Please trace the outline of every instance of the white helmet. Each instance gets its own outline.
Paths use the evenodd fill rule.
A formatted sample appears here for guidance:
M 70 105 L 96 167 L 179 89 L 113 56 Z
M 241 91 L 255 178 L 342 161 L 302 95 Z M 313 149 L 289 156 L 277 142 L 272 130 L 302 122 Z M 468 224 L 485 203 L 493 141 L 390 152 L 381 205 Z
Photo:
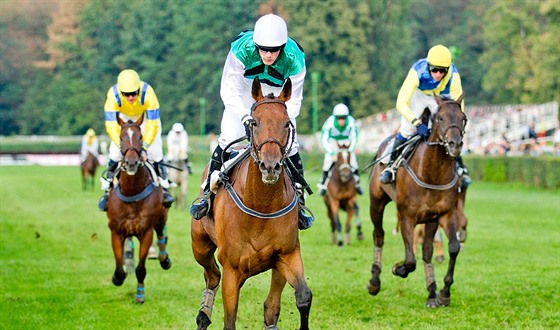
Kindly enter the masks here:
M 172 130 L 175 132 L 180 132 L 184 130 L 184 128 L 182 124 L 180 123 L 174 123 L 172 127 Z
M 335 106 L 333 110 L 333 115 L 336 116 L 347 116 L 349 115 L 349 111 L 348 107 L 344 104 L 341 103 L 336 105 Z
M 279 16 L 272 14 L 267 14 L 258 19 L 255 25 L 254 29 L 253 40 L 256 45 L 266 47 L 279 47 L 285 45 L 288 39 L 288 35 L 287 26 L 284 20 Z

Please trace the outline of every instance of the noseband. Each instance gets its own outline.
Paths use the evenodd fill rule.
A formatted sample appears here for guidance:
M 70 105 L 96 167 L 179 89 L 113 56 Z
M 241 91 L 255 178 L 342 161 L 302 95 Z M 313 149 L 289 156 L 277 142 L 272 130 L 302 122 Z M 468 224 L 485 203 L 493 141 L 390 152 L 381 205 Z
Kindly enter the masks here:
M 142 150 L 140 146 L 140 148 L 138 148 L 132 145 L 123 150 L 121 148 L 121 154 L 123 158 L 123 162 L 124 160 L 124 158 L 127 153 L 132 150 L 133 151 L 137 154 L 141 161 L 142 157 L 141 154 Z M 122 130 L 129 129 L 131 128 L 129 127 L 123 127 Z M 121 136 L 121 146 L 122 144 L 122 140 L 123 140 Z M 140 161 L 141 164 L 144 164 L 142 163 L 144 162 Z M 134 127 L 133 125 L 132 127 Z
M 292 146 L 295 134 L 295 130 L 291 121 L 288 119 L 288 124 L 290 128 L 288 135 L 288 139 L 286 145 L 283 145 L 278 139 L 274 138 L 267 138 L 256 146 L 253 136 L 253 127 L 250 128 L 251 153 L 257 164 L 257 165 L 261 165 L 262 161 L 260 158 L 260 152 L 263 146 L 268 143 L 273 143 L 278 145 L 282 154 L 282 160 L 280 163 L 286 158 Z M 286 103 L 279 99 L 275 98 L 273 94 L 271 93 L 264 98 L 257 102 L 252 105 L 251 110 L 251 115 L 253 114 L 255 109 L 259 106 L 263 104 L 267 104 L 272 103 L 281 104 L 287 110 Z

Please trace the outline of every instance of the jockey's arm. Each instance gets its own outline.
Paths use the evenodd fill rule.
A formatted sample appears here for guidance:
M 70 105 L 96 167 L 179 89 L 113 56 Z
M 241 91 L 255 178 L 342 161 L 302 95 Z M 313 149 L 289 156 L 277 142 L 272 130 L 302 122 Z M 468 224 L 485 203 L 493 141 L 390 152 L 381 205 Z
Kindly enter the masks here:
M 407 76 L 404 81 L 400 89 L 397 97 L 396 108 L 411 124 L 416 117 L 410 108 L 410 102 L 413 94 L 419 86 L 419 80 L 418 75 L 414 69 L 410 69 Z
M 458 72 L 454 72 L 450 88 L 450 95 L 453 100 L 457 100 L 463 93 L 462 85 L 461 80 L 460 74 Z M 461 104 L 461 108 L 464 113 L 464 98 Z
M 292 91 L 290 99 L 286 102 L 287 112 L 290 119 L 295 119 L 299 115 L 302 101 L 303 97 L 303 86 L 306 74 L 306 69 L 307 68 L 303 67 L 300 72 L 295 75 L 290 77 L 292 84 Z
M 120 134 L 121 128 L 117 122 L 117 117 L 119 113 L 119 107 L 115 99 L 112 89 L 109 89 L 104 107 L 104 116 L 106 132 L 113 143 L 118 146 L 120 145 Z
M 235 56 L 230 49 L 223 70 L 220 88 L 220 95 L 226 109 L 230 111 L 241 121 L 244 116 L 249 114 L 250 109 L 243 108 L 242 95 L 245 83 L 244 78 L 245 65 L 239 60 Z

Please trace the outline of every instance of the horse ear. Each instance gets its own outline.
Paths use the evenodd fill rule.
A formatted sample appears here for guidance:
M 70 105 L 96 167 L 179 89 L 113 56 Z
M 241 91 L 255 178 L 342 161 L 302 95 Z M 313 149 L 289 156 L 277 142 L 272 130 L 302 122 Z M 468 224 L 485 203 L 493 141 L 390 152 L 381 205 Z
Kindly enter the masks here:
M 282 90 L 278 98 L 284 102 L 286 102 L 291 98 L 292 88 L 292 83 L 290 78 L 288 78 L 285 82 Z
M 119 126 L 123 126 L 124 125 L 124 121 L 122 120 L 118 114 L 117 115 L 117 124 L 118 122 Z
M 137 119 L 136 124 L 139 126 L 142 124 L 144 117 L 143 115 L 141 116 Z
M 443 102 L 443 99 L 439 96 L 434 94 L 434 96 L 436 103 L 439 105 L 437 106 L 441 106 Z
M 464 97 L 464 91 L 456 101 L 457 103 L 461 103 L 463 101 Z
M 255 77 L 252 84 L 252 95 L 253 99 L 257 102 L 263 98 L 261 86 L 260 81 L 258 77 Z

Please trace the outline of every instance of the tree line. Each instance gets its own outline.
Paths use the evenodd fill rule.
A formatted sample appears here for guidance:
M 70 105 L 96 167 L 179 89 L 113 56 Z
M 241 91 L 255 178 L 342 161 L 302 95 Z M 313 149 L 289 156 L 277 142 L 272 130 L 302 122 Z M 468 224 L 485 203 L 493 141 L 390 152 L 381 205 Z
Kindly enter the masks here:
M 4 0 L 0 12 L 0 135 L 33 134 L 77 135 L 92 127 L 99 133 L 104 132 L 103 107 L 107 90 L 113 85 L 120 70 L 130 68 L 137 70 L 142 78 L 154 87 L 160 102 L 164 133 L 176 122 L 181 122 L 191 134 L 219 130 L 223 106 L 218 92 L 223 65 L 231 42 L 241 30 L 252 29 L 259 16 L 271 12 L 277 13 L 287 20 L 289 34 L 305 49 L 307 73 L 302 109 L 298 122 L 299 133 L 310 133 L 330 115 L 335 104 L 342 102 L 348 105 L 353 115 L 358 118 L 393 108 L 399 88 L 411 65 L 419 58 L 424 57 L 431 46 L 440 43 L 456 49 L 455 62 L 461 74 L 467 104 L 502 104 L 546 102 L 560 99 L 560 23 L 560 2 L 556 0 L 323 0 L 209 0 L 167 1 L 137 0 L 130 2 L 111 0 Z M 317 78 L 317 117 L 313 116 L 313 75 Z

